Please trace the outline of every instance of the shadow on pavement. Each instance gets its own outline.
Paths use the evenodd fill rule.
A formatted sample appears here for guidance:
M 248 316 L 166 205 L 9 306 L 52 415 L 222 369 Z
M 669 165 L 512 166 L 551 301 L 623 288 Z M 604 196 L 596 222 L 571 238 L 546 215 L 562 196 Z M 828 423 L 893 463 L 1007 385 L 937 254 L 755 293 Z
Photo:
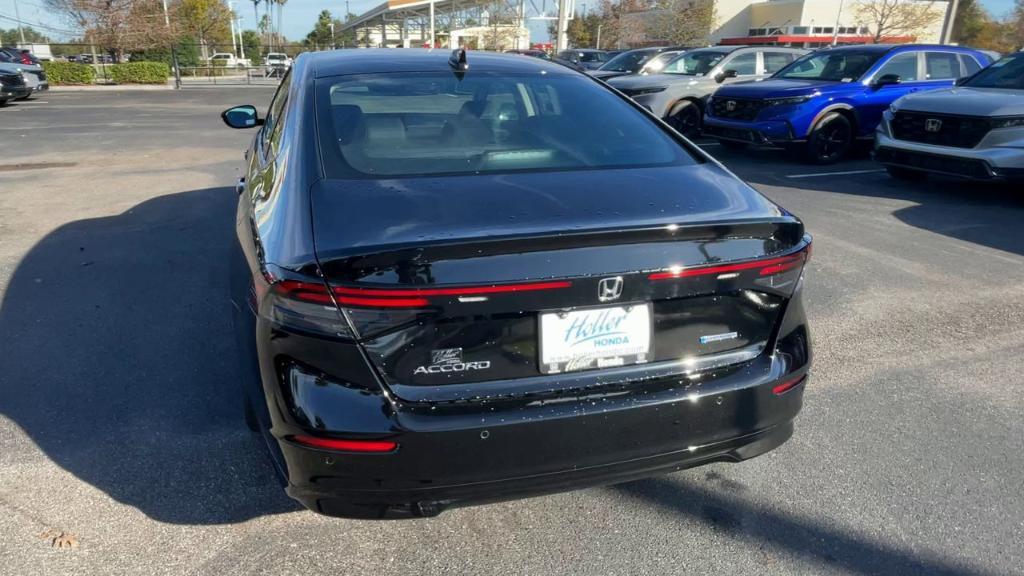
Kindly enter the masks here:
M 827 518 L 812 520 L 756 507 L 740 498 L 723 495 L 722 491 L 737 489 L 733 482 L 713 472 L 707 472 L 706 478 L 718 481 L 719 489 L 714 491 L 695 487 L 677 475 L 622 484 L 613 487 L 621 493 L 707 525 L 735 539 L 747 540 L 768 552 L 777 551 L 781 554 L 794 555 L 823 566 L 822 574 L 844 572 L 867 574 L 927 574 L 933 576 L 979 576 L 987 573 L 935 559 L 928 559 L 884 543 L 871 541 L 863 537 L 843 532 L 841 528 L 829 523 Z
M 883 166 L 870 160 L 866 155 L 828 166 L 817 166 L 801 163 L 788 158 L 784 151 L 755 149 L 737 152 L 716 149 L 713 154 L 750 183 L 806 190 L 902 200 L 918 204 L 894 212 L 895 217 L 906 224 L 962 240 L 1017 254 L 1024 254 L 1024 234 L 1020 230 L 1024 217 L 1024 199 L 1021 183 L 974 182 L 940 176 L 930 176 L 927 180 L 919 182 L 895 180 L 884 173 L 853 174 L 808 178 L 787 178 L 784 174 L 840 173 L 845 171 L 882 170 Z
M 243 424 L 227 287 L 227 259 L 232 238 L 235 195 L 230 188 L 214 188 L 158 197 L 117 216 L 72 222 L 50 233 L 29 251 L 12 274 L 0 311 L 0 413 L 17 423 L 52 461 L 121 503 L 135 507 L 151 518 L 167 523 L 212 524 L 236 522 L 263 515 L 300 509 L 281 490 L 261 440 L 249 432 Z

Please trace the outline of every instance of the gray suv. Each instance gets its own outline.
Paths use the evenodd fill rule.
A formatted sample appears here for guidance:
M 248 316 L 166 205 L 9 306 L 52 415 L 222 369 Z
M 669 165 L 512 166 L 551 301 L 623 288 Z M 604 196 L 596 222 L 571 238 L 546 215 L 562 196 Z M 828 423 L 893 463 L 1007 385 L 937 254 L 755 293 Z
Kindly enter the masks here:
M 885 113 L 876 133 L 875 156 L 893 177 L 904 179 L 921 179 L 929 173 L 938 173 L 982 180 L 1024 178 L 1024 52 L 1008 56 L 961 82 L 954 88 L 911 94 L 896 100 Z
M 678 131 L 686 135 L 692 135 L 699 131 L 707 98 L 722 84 L 748 80 L 758 80 L 773 74 L 804 54 L 809 50 L 770 46 L 758 47 L 736 46 L 719 46 L 692 50 L 683 53 L 663 67 L 658 74 L 624 76 L 610 79 L 608 83 L 664 119 Z

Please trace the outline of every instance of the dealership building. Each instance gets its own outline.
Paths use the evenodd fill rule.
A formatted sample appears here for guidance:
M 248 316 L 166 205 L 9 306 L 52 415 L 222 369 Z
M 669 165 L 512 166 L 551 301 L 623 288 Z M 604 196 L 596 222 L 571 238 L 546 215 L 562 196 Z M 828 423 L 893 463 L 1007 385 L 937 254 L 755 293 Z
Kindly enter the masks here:
M 856 0 L 716 0 L 716 21 L 710 36 L 711 43 L 733 45 L 768 44 L 813 48 L 832 44 L 834 39 L 838 44 L 861 44 L 873 41 L 873 23 L 860 20 Z M 931 25 L 913 35 L 901 35 L 882 39 L 889 42 L 912 42 L 937 43 L 945 41 L 952 22 L 954 0 L 903 0 L 909 3 L 917 3 L 934 11 L 936 17 Z

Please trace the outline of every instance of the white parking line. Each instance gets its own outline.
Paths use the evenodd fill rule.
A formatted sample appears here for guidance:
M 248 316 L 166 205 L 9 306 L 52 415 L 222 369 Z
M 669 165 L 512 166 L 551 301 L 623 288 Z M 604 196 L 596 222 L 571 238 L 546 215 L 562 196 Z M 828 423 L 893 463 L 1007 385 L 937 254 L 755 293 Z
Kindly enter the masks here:
M 835 176 L 850 175 L 874 173 L 884 172 L 884 169 L 872 169 L 868 170 L 860 170 L 823 173 L 816 173 L 792 175 L 787 175 L 786 178 L 796 179 L 805 178 Z

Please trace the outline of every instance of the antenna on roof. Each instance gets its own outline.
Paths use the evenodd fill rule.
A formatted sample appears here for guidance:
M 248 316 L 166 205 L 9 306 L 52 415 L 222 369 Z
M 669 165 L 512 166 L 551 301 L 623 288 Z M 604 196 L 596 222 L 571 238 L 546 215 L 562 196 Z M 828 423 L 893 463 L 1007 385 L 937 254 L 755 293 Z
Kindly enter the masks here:
M 458 48 L 453 50 L 449 59 L 449 64 L 457 71 L 463 72 L 469 69 L 467 61 L 465 48 Z

